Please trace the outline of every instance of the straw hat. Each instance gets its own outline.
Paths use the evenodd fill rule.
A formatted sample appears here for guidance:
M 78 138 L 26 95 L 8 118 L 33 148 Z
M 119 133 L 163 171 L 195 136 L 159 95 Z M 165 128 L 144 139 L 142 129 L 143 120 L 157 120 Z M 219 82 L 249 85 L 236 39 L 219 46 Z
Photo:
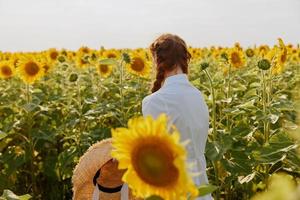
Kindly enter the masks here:
M 75 168 L 73 174 L 72 180 L 73 186 L 73 200 L 123 200 L 127 199 L 132 200 L 137 199 L 132 196 L 126 184 L 123 183 L 121 179 L 123 175 L 124 171 L 117 168 L 118 165 L 116 160 L 111 157 L 111 152 L 112 148 L 111 139 L 102 140 L 91 146 L 84 155 L 80 158 L 79 162 Z

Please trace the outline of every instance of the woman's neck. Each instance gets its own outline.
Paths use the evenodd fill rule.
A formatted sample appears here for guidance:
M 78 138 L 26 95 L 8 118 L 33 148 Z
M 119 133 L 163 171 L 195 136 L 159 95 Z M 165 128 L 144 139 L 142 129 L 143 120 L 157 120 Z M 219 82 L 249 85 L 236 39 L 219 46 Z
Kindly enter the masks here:
M 183 74 L 183 72 L 181 68 L 182 67 L 176 67 L 174 70 L 170 71 L 166 71 L 164 77 L 164 79 L 162 83 L 163 86 L 164 82 L 166 79 L 167 78 L 171 76 L 179 74 Z
M 164 79 L 165 79 L 170 76 L 172 76 L 178 74 L 183 74 L 183 72 L 181 68 L 180 67 L 176 67 L 174 70 L 170 71 L 166 71 L 165 74 Z

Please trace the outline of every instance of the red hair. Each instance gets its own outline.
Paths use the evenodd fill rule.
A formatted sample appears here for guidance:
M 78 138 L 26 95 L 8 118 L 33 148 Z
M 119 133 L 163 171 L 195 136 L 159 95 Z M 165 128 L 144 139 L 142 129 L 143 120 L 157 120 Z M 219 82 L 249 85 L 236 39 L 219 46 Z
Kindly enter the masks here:
M 150 50 L 153 57 L 155 58 L 157 71 L 156 76 L 156 80 L 154 81 L 152 89 L 151 88 L 152 93 L 155 92 L 161 88 L 161 84 L 165 77 L 164 76 L 166 71 L 170 71 L 174 70 L 178 66 L 182 69 L 183 73 L 188 74 L 188 64 L 192 55 L 187 51 L 187 46 L 183 39 L 176 35 L 170 34 L 163 34 L 154 41 L 150 46 Z

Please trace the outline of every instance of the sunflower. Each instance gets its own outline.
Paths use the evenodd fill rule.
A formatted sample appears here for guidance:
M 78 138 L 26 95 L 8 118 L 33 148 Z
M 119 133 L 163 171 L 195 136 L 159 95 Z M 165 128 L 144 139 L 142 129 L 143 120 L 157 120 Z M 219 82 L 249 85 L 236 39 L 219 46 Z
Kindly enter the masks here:
M 12 77 L 14 74 L 14 70 L 15 72 L 14 67 L 15 69 L 13 62 L 9 61 L 0 61 L 0 78 L 2 78 L 6 79 Z
M 47 51 L 49 60 L 52 62 L 56 62 L 59 55 L 59 52 L 54 48 L 52 48 Z
M 111 50 L 103 50 L 102 55 L 102 57 L 107 58 L 113 58 L 117 59 L 120 58 L 120 54 L 117 50 L 113 49 L 109 49 Z
M 27 83 L 31 84 L 38 80 L 44 75 L 45 70 L 43 67 L 44 63 L 40 62 L 42 61 L 36 57 L 31 55 L 32 56 L 26 55 L 28 56 L 23 56 L 23 57 L 19 59 L 18 64 L 17 71 L 22 80 Z
M 270 49 L 268 45 L 263 45 L 259 46 L 256 50 L 257 50 L 256 54 L 262 56 L 263 57 L 268 53 Z
M 78 51 L 79 54 L 88 54 L 92 51 L 91 50 L 89 47 L 83 46 L 79 48 Z
M 136 75 L 147 78 L 150 74 L 151 69 L 150 67 L 150 63 L 143 54 L 139 53 L 133 53 L 130 57 L 130 63 L 127 63 L 126 65 L 129 72 Z
M 283 65 L 284 65 L 285 61 L 286 63 L 287 57 L 287 49 L 282 39 L 281 38 L 277 39 L 279 40 L 280 50 L 277 56 L 277 59 L 276 60 L 278 64 Z
M 236 68 L 240 68 L 240 67 L 244 66 L 245 62 L 245 56 L 242 50 L 236 49 L 238 48 L 234 48 L 229 51 L 229 61 L 232 66 Z
M 128 128 L 122 128 L 112 129 L 113 147 L 112 156 L 118 160 L 120 169 L 127 169 L 122 180 L 127 183 L 137 197 L 146 198 L 153 195 L 159 196 L 165 200 L 176 199 L 185 199 L 189 193 L 193 197 L 198 195 L 198 191 L 191 178 L 187 173 L 185 161 L 186 161 L 186 152 L 183 146 L 179 142 L 180 138 L 177 129 L 173 126 L 173 131 L 171 135 L 167 130 L 167 116 L 163 113 L 154 121 L 151 116 L 134 118 L 129 120 L 128 124 Z
M 202 54 L 202 50 L 199 48 L 191 48 L 190 46 L 188 50 L 191 54 L 192 58 L 197 59 L 201 58 Z
M 102 64 L 98 64 L 97 66 L 97 70 L 100 76 L 106 78 L 112 73 L 112 69 L 113 69 L 111 65 Z
M 90 64 L 89 61 L 88 57 L 81 53 L 77 53 L 75 59 L 76 66 L 80 68 L 84 68 L 88 66 Z

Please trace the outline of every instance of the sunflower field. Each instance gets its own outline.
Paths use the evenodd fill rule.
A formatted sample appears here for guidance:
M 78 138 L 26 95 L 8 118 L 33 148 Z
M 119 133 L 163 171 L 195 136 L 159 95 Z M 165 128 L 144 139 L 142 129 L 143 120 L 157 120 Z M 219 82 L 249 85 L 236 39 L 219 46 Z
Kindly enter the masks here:
M 141 115 L 141 103 L 143 98 L 150 93 L 150 88 L 155 76 L 155 72 L 150 54 L 148 49 L 94 49 L 82 47 L 76 51 L 54 48 L 39 52 L 0 52 L 0 193 L 28 194 L 34 199 L 72 199 L 71 177 L 75 166 L 85 151 L 97 141 L 111 136 L 111 128 L 126 127 L 129 119 Z M 300 45 L 285 44 L 280 38 L 275 46 L 262 45 L 245 48 L 238 43 L 231 47 L 188 48 L 192 56 L 189 68 L 189 81 L 202 92 L 210 111 L 210 132 L 206 147 L 207 171 L 210 183 L 219 187 L 213 194 L 215 199 L 258 199 L 255 195 L 266 190 L 270 183 L 283 181 L 285 187 L 291 186 L 285 191 L 294 191 L 293 186 L 300 183 L 299 117 Z

